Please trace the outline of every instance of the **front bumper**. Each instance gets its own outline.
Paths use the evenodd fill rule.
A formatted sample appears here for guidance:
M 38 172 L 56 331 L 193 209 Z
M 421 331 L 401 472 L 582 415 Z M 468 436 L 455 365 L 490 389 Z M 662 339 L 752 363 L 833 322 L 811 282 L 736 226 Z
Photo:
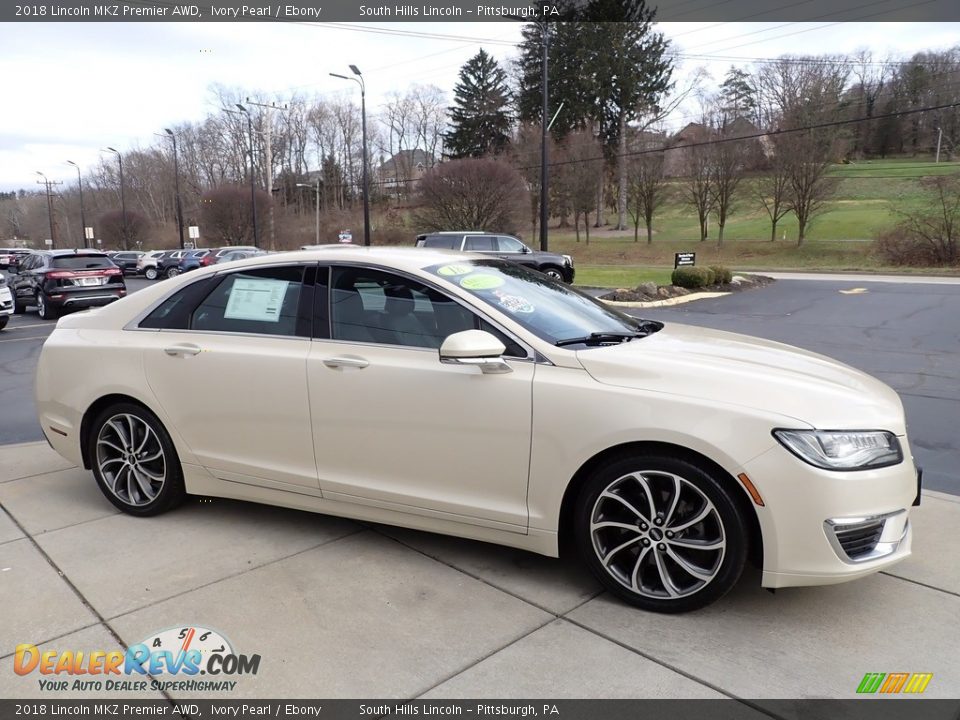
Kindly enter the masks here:
M 762 585 L 769 588 L 840 583 L 880 571 L 908 557 L 911 551 L 912 533 L 909 514 L 918 492 L 918 478 L 905 438 L 900 437 L 906 459 L 896 466 L 851 472 L 826 471 L 809 466 L 782 448 L 775 447 L 746 464 L 744 470 L 758 490 L 766 505 L 757 509 L 763 540 L 764 557 Z

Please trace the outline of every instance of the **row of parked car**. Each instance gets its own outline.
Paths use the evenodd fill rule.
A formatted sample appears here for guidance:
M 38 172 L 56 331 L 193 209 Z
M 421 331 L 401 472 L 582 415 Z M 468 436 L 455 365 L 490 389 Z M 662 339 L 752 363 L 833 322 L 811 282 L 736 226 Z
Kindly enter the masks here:
M 5 327 L 10 315 L 24 313 L 29 306 L 36 306 L 41 319 L 54 319 L 67 310 L 94 307 L 108 304 L 126 295 L 125 275 L 142 275 L 150 279 L 173 277 L 199 267 L 265 254 L 256 247 L 223 247 L 225 248 L 142 252 L 136 251 L 105 252 L 89 249 L 26 251 L 0 249 L 0 266 L 7 271 L 7 277 L 0 276 L 0 330 Z

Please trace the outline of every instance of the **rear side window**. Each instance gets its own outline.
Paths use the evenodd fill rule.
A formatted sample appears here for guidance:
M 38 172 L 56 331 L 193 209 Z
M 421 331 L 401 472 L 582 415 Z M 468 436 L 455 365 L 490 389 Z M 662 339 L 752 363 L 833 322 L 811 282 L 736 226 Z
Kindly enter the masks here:
M 51 267 L 55 269 L 71 270 L 101 269 L 114 267 L 113 262 L 106 255 L 71 255 L 67 256 L 55 256 L 52 260 Z
M 475 235 L 477 236 L 467 236 L 464 249 L 467 251 L 493 251 L 497 250 L 494 236 Z
M 226 276 L 192 313 L 190 330 L 232 332 L 292 336 L 297 335 L 298 310 L 303 284 L 303 266 L 274 267 L 232 273 Z
M 427 236 L 420 241 L 419 245 L 423 247 L 441 249 L 448 249 L 459 250 L 461 243 L 461 236 L 452 236 Z

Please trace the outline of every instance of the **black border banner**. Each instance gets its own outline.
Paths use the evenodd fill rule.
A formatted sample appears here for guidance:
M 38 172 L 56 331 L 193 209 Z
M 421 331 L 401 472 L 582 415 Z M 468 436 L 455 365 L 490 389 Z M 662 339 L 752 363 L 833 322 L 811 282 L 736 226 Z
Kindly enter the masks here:
M 0 22 L 450 22 L 516 22 L 542 19 L 547 20 L 584 19 L 605 22 L 609 5 L 598 0 L 561 0 L 534 2 L 527 0 L 337 0 L 56 0 L 16 1 L 4 0 L 0 5 Z M 656 20 L 662 22 L 810 22 L 829 24 L 841 22 L 887 22 L 960 21 L 960 1 L 949 0 L 649 0 L 648 7 L 656 7 Z M 623 19 L 621 14 L 608 20 Z
M 286 720 L 358 720 L 370 718 L 400 718 L 404 720 L 444 719 L 454 717 L 487 720 L 509 720 L 515 718 L 536 718 L 540 720 L 707 720 L 760 720 L 764 717 L 803 720 L 957 720 L 960 716 L 960 700 L 927 700 L 919 698 L 872 697 L 851 700 L 574 700 L 526 699 L 427 700 L 365 699 L 343 700 L 295 699 L 233 700 L 137 700 L 115 699 L 93 700 L 0 700 L 0 717 L 5 719 L 24 718 L 205 718 L 223 717 L 238 720 L 258 720 L 271 717 Z

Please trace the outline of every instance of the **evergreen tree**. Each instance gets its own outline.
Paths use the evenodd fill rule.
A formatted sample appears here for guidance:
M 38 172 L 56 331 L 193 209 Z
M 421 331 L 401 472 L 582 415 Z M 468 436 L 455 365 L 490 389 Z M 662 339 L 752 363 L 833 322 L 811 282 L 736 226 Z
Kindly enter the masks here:
M 722 128 L 740 117 L 753 121 L 757 110 L 756 91 L 752 84 L 750 75 L 744 70 L 731 66 L 727 73 L 724 82 L 720 85 L 719 101 L 722 116 L 720 119 Z
M 496 60 L 482 49 L 461 68 L 458 82 L 454 89 L 454 106 L 450 108 L 451 130 L 445 134 L 445 145 L 448 153 L 452 158 L 478 157 L 501 152 L 507 144 L 511 120 L 508 111 L 510 96 L 505 73 Z

